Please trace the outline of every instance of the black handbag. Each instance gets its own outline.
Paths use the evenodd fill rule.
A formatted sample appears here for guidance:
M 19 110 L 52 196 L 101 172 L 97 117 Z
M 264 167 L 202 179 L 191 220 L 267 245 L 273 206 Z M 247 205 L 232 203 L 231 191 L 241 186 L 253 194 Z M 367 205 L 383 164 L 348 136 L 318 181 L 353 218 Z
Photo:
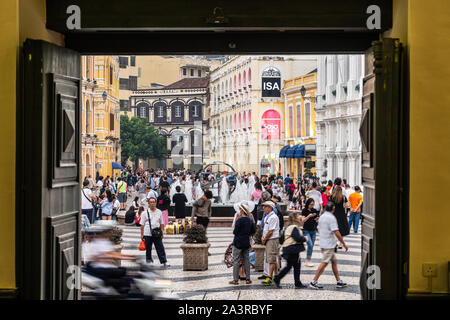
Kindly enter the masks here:
M 149 229 L 150 227 L 151 236 L 157 238 L 161 238 L 162 236 L 162 232 L 161 228 L 151 228 L 151 219 L 147 208 L 147 214 L 149 221 Z

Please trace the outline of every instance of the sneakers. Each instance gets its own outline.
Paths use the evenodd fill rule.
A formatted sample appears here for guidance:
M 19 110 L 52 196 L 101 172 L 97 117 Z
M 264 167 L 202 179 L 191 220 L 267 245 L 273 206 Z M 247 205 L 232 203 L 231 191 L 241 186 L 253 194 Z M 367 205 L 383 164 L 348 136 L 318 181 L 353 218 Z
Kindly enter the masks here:
M 267 276 L 263 274 L 264 275 L 262 275 L 256 279 L 260 280 L 264 280 L 269 277 L 267 277 Z
M 307 267 L 315 267 L 313 266 L 315 265 L 310 262 L 306 262 L 305 265 Z
M 265 280 L 265 281 L 262 282 L 263 285 L 268 286 L 273 286 L 274 284 L 273 279 L 272 279 L 269 277 L 268 276 Z
M 348 285 L 341 280 L 340 279 L 337 283 L 337 288 L 343 288 L 347 286 Z
M 169 268 L 171 266 L 167 263 L 165 263 L 160 267 L 163 269 Z
M 323 289 L 323 286 L 319 285 L 317 282 L 314 281 L 310 282 L 309 287 L 309 288 L 317 290 Z

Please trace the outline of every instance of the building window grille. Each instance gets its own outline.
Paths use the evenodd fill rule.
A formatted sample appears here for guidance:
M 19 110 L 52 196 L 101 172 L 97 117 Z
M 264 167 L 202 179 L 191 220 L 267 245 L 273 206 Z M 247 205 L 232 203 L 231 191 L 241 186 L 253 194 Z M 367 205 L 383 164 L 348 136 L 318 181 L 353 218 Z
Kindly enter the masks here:
M 296 109 L 296 115 L 297 133 L 297 137 L 301 137 L 302 135 L 301 129 L 302 127 L 301 110 L 301 104 L 297 104 Z
M 305 103 L 305 135 L 306 137 L 310 137 L 311 135 L 310 128 L 311 116 L 310 103 Z
M 289 106 L 289 137 L 294 137 L 293 131 L 294 132 L 293 115 L 293 106 Z

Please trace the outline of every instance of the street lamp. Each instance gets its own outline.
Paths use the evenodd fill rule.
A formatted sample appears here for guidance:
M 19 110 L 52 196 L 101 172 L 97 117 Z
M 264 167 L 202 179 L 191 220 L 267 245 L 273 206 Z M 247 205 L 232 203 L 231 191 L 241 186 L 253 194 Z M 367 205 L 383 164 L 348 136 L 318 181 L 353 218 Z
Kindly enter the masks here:
M 302 86 L 300 90 L 301 95 L 304 100 L 309 100 L 310 102 L 314 100 L 316 103 L 317 101 L 317 97 L 309 97 L 311 96 L 306 97 L 305 94 L 306 96 L 306 91 L 307 91 L 305 87 L 306 86 Z

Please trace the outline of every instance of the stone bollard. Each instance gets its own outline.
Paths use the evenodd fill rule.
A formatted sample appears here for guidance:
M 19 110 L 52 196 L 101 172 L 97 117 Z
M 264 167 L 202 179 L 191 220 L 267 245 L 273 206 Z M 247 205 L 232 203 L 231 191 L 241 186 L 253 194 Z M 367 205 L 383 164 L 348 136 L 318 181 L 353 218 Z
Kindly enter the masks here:
M 255 271 L 258 272 L 264 271 L 264 259 L 265 245 L 256 244 L 252 247 L 255 253 Z

